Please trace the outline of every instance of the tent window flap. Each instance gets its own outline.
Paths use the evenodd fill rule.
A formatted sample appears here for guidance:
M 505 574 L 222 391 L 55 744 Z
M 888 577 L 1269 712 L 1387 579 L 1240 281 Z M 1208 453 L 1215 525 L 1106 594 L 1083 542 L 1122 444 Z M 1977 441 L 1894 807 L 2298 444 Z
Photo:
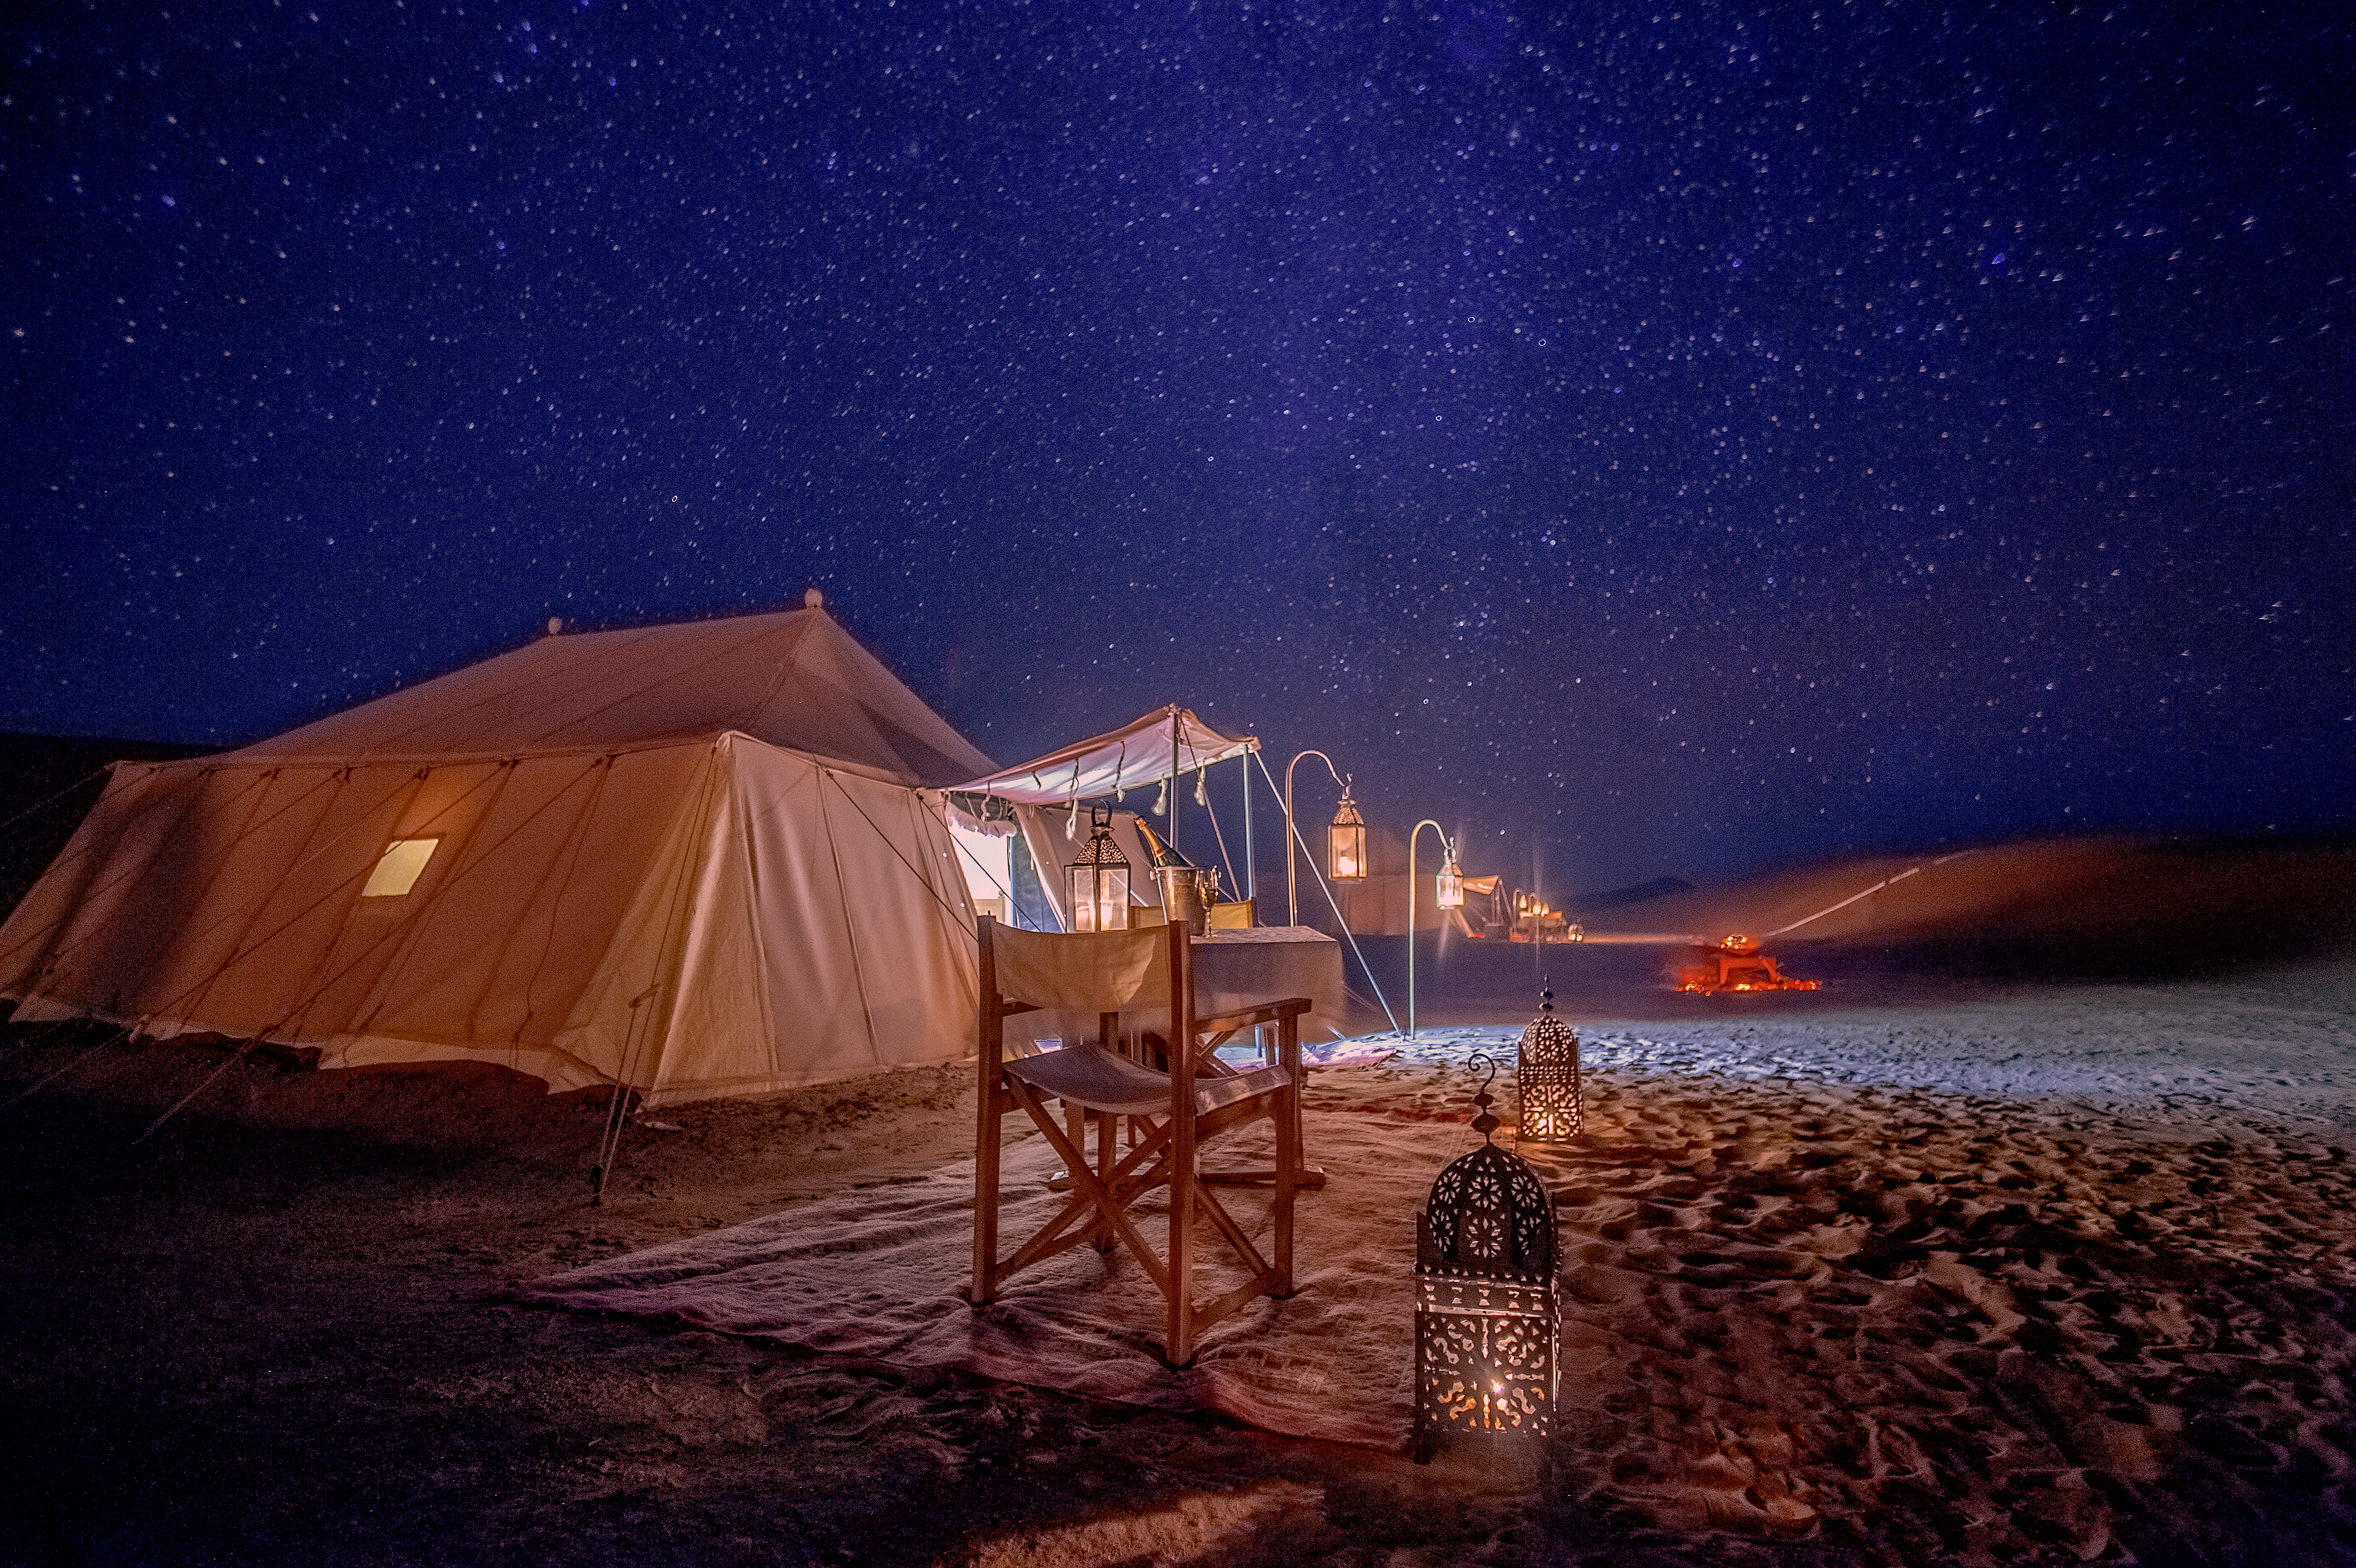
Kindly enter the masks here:
M 398 897 L 409 894 L 430 861 L 439 843 L 439 837 L 395 839 L 383 851 L 363 889 L 361 897 Z

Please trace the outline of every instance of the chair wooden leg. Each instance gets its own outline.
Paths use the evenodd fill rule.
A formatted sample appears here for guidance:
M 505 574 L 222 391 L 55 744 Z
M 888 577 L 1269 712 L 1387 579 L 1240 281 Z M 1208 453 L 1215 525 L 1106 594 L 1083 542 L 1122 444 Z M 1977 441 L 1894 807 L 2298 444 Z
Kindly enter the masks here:
M 1272 1249 L 1277 1283 L 1272 1294 L 1280 1298 L 1293 1294 L 1293 1252 L 1296 1196 L 1300 1184 L 1301 1150 L 1299 1131 L 1286 1106 L 1280 1102 L 1275 1118 L 1277 1148 L 1273 1203 L 1274 1236 Z M 1287 1090 L 1284 1099 L 1290 1101 L 1298 1090 Z
M 974 1248 L 969 1301 L 977 1307 L 995 1299 L 997 1281 L 996 1261 L 999 1224 L 999 1187 L 1001 1137 L 1001 1117 L 1004 1109 L 997 1083 L 985 1081 L 978 1097 L 980 1103 L 976 1155 Z
M 1151 1171 L 1123 1176 L 1119 1166 L 1114 1176 L 1121 1178 L 1118 1187 L 1107 1187 L 1089 1166 L 1083 1150 L 1072 1144 L 1039 1097 L 1018 1080 L 1012 1085 L 1011 1097 L 1017 1100 L 1074 1176 L 1075 1192 L 1061 1213 L 996 1268 L 997 1277 L 1003 1280 L 1078 1241 L 1087 1235 L 1085 1225 L 1068 1236 L 1064 1233 L 1091 1209 L 1113 1229 L 1160 1291 L 1167 1292 L 1169 1277 L 1163 1260 L 1158 1259 L 1125 1213 L 1128 1204 L 1155 1183 Z M 1121 1163 L 1130 1166 L 1148 1159 L 1142 1151 Z
M 1166 1360 L 1173 1368 L 1189 1367 L 1194 1358 L 1193 1254 L 1194 1181 L 1189 1165 L 1174 1164 L 1171 1181 L 1168 1266 L 1170 1280 L 1165 1339 Z
M 1275 1109 L 1277 1153 L 1273 1209 L 1274 1228 L 1273 1264 L 1278 1277 L 1274 1294 L 1280 1298 L 1294 1294 L 1293 1261 L 1295 1203 L 1302 1164 L 1301 1079 L 1297 1019 L 1289 1016 L 1280 1024 L 1277 1055 L 1289 1081 Z
M 1249 1236 L 1226 1210 L 1208 1184 L 1204 1184 L 1197 1196 L 1197 1208 L 1200 1218 L 1208 1221 L 1255 1279 L 1272 1276 L 1273 1272 L 1267 1261 L 1260 1257 Z M 1197 1312 L 1198 1327 L 1205 1321 Z
M 977 1135 L 972 1274 L 967 1295 L 975 1308 L 994 1300 L 997 1283 L 998 1206 L 1001 1136 L 1003 1041 L 1003 999 L 997 989 L 995 963 L 995 922 L 985 915 L 977 918 L 979 1009 L 977 1018 Z
M 1172 1089 L 1169 1208 L 1166 1359 L 1173 1367 L 1187 1367 L 1194 1359 L 1193 1241 L 1198 1163 L 1195 1120 L 1194 1014 L 1186 927 L 1174 919 L 1170 926 L 1170 980 L 1172 1001 L 1169 1071 Z
M 1093 1116 L 1097 1125 L 1098 1168 L 1100 1180 L 1109 1187 L 1112 1182 L 1118 1157 L 1117 1139 L 1119 1117 L 1111 1113 L 1095 1112 Z M 1109 1225 L 1098 1222 L 1091 1242 L 1096 1251 L 1108 1253 L 1113 1251 L 1119 1242 Z M 1083 1138 L 1075 1140 L 1076 1145 L 1085 1153 L 1087 1142 Z

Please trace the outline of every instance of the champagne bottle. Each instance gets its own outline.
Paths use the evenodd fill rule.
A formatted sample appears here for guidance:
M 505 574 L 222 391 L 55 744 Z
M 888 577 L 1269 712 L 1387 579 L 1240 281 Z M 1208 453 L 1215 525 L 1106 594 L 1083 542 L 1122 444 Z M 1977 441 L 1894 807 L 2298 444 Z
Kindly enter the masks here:
M 1198 868 L 1179 851 L 1164 843 L 1141 817 L 1135 824 L 1144 846 L 1149 853 L 1156 881 L 1162 885 L 1165 908 L 1176 898 L 1190 904 L 1193 911 L 1187 918 L 1198 935 L 1204 930 L 1202 918 L 1210 906 L 1218 901 L 1219 875 L 1215 868 Z M 1174 890 L 1173 886 L 1188 889 L 1183 894 Z
M 1135 826 L 1142 843 L 1149 854 L 1151 865 L 1156 868 L 1170 866 L 1193 868 L 1193 863 L 1176 850 L 1165 844 L 1141 816 L 1136 820 Z

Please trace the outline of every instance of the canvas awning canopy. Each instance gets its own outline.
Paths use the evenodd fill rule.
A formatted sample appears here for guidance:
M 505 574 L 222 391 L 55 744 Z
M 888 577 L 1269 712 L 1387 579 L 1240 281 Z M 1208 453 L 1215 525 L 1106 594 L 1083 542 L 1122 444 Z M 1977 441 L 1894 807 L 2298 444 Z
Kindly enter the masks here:
M 949 787 L 956 790 L 994 796 L 1022 804 L 1047 806 L 1119 792 L 1258 750 L 1257 737 L 1232 737 L 1212 728 L 1192 713 L 1173 704 L 1149 713 L 1119 729 L 1072 744 L 1025 763 Z

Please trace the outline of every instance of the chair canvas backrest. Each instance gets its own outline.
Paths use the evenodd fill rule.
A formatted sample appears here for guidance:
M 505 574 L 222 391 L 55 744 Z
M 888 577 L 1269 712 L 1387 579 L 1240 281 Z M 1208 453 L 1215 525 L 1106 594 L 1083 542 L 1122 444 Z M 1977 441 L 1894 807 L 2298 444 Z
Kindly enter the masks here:
M 1142 996 L 1152 1005 L 1166 1005 L 1169 993 L 1169 937 L 1164 929 L 1151 928 L 1125 931 L 1067 934 L 1042 933 L 998 924 L 992 932 L 997 987 L 1001 994 L 1044 1008 L 1090 1015 L 1128 1011 Z

